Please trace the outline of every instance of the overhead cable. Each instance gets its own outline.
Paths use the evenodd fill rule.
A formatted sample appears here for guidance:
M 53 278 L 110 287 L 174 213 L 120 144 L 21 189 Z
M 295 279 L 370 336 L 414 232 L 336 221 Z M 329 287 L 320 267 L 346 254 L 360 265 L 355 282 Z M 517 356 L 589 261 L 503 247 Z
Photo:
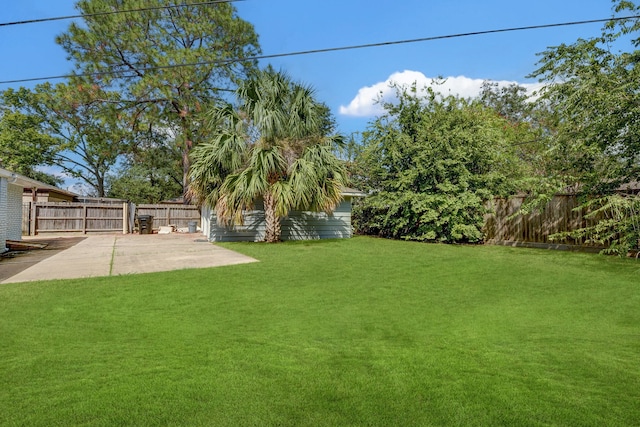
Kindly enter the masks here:
M 222 60 L 205 61 L 190 63 L 148 67 L 141 67 L 135 70 L 143 73 L 148 71 L 206 65 L 223 65 L 241 62 L 323 53 L 379 47 L 449 39 L 483 35 L 511 32 L 571 26 L 636 19 L 640 18 L 640 14 L 630 16 L 618 17 L 538 25 L 470 32 L 411 39 L 356 45 L 309 50 L 275 54 L 261 55 L 243 58 L 238 58 Z M 120 71 L 112 70 L 101 72 L 78 74 L 72 74 L 11 80 L 0 81 L 0 84 L 12 84 L 38 81 L 64 79 L 75 77 L 98 77 L 106 75 L 118 75 L 122 78 L 135 77 L 127 74 L 132 70 L 124 70 Z

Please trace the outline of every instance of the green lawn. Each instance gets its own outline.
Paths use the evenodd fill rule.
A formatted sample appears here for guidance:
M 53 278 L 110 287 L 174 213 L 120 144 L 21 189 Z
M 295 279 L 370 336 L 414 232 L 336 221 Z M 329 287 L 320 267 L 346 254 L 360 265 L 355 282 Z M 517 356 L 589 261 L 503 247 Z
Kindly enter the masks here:
M 92 279 L 0 285 L 0 425 L 23 426 L 85 425 L 90 426 L 136 425 L 235 426 L 380 426 L 449 425 L 472 426 L 525 425 L 604 426 L 640 425 L 640 261 L 594 255 L 510 248 L 433 245 L 358 237 L 350 240 L 276 244 L 225 244 L 230 248 L 260 259 L 260 263 L 210 269 Z

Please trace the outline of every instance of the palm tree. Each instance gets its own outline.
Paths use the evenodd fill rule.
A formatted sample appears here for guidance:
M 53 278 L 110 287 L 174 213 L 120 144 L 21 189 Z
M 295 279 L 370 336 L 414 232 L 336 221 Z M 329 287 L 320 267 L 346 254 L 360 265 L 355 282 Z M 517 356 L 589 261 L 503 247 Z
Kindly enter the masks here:
M 342 141 L 341 137 L 327 135 L 330 127 L 328 108 L 314 99 L 314 93 L 311 88 L 295 82 L 287 74 L 268 68 L 241 84 L 236 93 L 239 103 L 238 110 L 229 104 L 214 109 L 210 114 L 213 137 L 193 150 L 193 162 L 190 173 L 192 194 L 204 204 L 215 208 L 218 221 L 224 225 L 241 224 L 243 210 L 250 209 L 257 200 L 262 199 L 264 204 L 267 243 L 279 241 L 281 234 L 281 219 L 292 210 L 306 210 L 331 212 L 342 199 L 341 192 L 347 180 L 344 164 L 334 155 L 334 150 Z

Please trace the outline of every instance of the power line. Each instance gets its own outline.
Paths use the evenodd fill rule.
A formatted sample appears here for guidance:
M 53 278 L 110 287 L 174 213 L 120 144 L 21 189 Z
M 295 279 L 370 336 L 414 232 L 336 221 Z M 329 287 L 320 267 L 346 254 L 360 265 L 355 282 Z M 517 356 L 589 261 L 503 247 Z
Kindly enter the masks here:
M 581 25 L 635 19 L 639 19 L 640 15 L 633 15 L 629 16 L 557 23 L 489 30 L 428 37 L 366 44 L 318 49 L 256 56 L 223 60 L 205 61 L 191 63 L 139 68 L 135 71 L 144 72 L 156 70 L 206 65 L 223 65 L 240 62 L 296 56 L 351 50 L 397 45 L 466 37 L 501 33 Z M 72 74 L 1 81 L 0 84 L 10 84 L 49 80 L 65 79 L 75 77 L 97 77 L 107 75 L 120 75 L 125 78 L 134 76 L 126 75 L 132 70 L 113 71 L 79 74 Z
M 197 6 L 210 5 L 220 3 L 229 3 L 243 1 L 245 0 L 214 0 L 212 1 L 200 2 L 198 3 L 171 5 L 151 7 L 135 9 L 121 10 L 99 12 L 88 14 L 73 15 L 35 19 L 20 21 L 0 23 L 0 27 L 47 22 L 62 20 L 67 20 L 79 18 L 84 18 L 117 14 L 137 12 L 178 8 L 190 6 Z

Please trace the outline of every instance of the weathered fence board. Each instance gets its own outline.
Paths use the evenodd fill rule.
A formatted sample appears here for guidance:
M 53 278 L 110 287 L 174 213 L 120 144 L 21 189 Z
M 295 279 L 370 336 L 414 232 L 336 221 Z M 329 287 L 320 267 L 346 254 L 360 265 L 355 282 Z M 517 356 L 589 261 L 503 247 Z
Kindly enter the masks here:
M 122 232 L 129 229 L 128 219 L 130 208 L 135 209 L 135 215 L 153 215 L 153 228 L 157 230 L 160 226 L 173 225 L 179 228 L 188 227 L 189 222 L 194 221 L 200 224 L 200 211 L 197 206 L 183 205 L 153 205 L 145 204 L 136 206 L 128 204 L 55 203 L 32 202 L 23 205 L 23 217 L 22 228 L 23 234 L 32 234 L 55 232 Z M 555 233 L 570 231 L 594 224 L 597 220 L 585 218 L 585 212 L 575 209 L 580 203 L 574 195 L 560 195 L 554 197 L 545 208 L 527 215 L 516 215 L 524 201 L 524 197 L 515 196 L 509 199 L 496 199 L 488 205 L 492 212 L 486 215 L 484 224 L 485 240 L 490 243 L 511 242 L 557 244 L 549 240 L 549 236 Z M 580 240 L 567 239 L 565 244 L 576 245 L 584 245 Z
M 117 204 L 107 203 L 66 203 L 32 202 L 23 204 L 22 227 L 22 235 L 35 235 L 40 233 L 77 232 L 85 233 L 96 232 L 118 232 L 129 231 L 129 213 L 134 209 L 135 215 L 153 215 L 153 229 L 165 225 L 174 225 L 179 228 L 188 227 L 189 222 L 194 221 L 200 224 L 200 212 L 198 207 L 181 205 L 141 205 L 137 206 L 126 203 Z
M 157 229 L 161 226 L 175 225 L 176 227 L 181 228 L 188 227 L 188 222 L 195 221 L 200 225 L 200 211 L 198 207 L 189 205 L 158 205 L 142 204 L 136 206 L 136 212 L 138 216 L 143 215 L 153 215 L 153 228 Z
M 526 199 L 522 196 L 516 196 L 509 199 L 496 199 L 488 205 L 492 212 L 486 215 L 484 224 L 485 240 L 490 243 L 511 242 L 550 244 L 556 244 L 560 243 L 549 240 L 549 236 L 557 233 L 573 231 L 596 223 L 598 219 L 585 218 L 586 212 L 581 209 L 576 209 L 580 204 L 576 196 L 572 195 L 559 195 L 552 198 L 548 204 L 543 208 L 526 215 L 516 214 Z M 568 238 L 561 243 L 572 245 L 584 245 L 583 240 Z
M 23 203 L 22 208 L 22 235 L 30 235 L 30 224 L 31 204 L 29 203 Z
M 38 202 L 31 205 L 30 230 L 31 234 L 58 232 L 122 232 L 124 224 L 123 213 L 127 205 L 100 204 L 54 203 L 44 203 Z

